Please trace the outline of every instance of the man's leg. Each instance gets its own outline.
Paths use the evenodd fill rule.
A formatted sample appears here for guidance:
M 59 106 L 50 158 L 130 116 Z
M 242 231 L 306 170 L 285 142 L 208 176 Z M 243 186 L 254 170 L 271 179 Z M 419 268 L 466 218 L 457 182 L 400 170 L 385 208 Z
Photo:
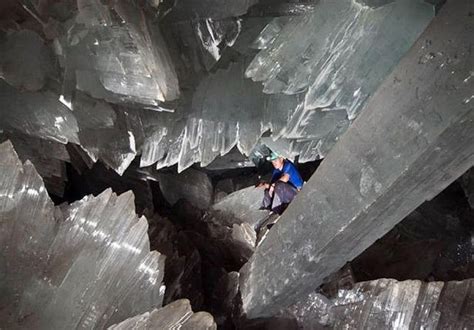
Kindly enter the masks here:
M 263 199 L 261 208 L 270 210 L 272 206 L 272 204 L 273 196 L 270 196 L 269 189 L 265 189 L 264 193 L 264 197 Z
M 296 188 L 289 183 L 281 182 L 277 182 L 274 189 L 273 202 L 271 207 L 274 212 L 281 214 L 289 203 L 293 200 L 297 193 Z
M 273 196 L 270 195 L 269 189 L 265 189 L 264 193 L 264 197 L 262 202 L 262 206 L 260 208 L 261 210 L 265 209 L 266 210 L 271 210 L 272 200 L 273 200 Z M 261 226 L 269 219 L 266 217 L 262 219 L 256 224 L 255 224 L 254 228 L 258 234 L 259 230 L 260 232 Z

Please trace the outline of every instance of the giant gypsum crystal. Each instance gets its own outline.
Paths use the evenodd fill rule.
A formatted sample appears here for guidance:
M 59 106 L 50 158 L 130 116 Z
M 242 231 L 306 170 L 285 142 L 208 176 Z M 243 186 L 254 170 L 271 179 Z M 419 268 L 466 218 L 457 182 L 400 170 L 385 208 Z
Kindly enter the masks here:
M 132 1 L 116 1 L 110 5 L 104 5 L 95 0 L 86 0 L 79 3 L 75 24 L 69 30 L 67 36 L 62 39 L 62 43 L 65 50 L 65 84 L 64 90 L 67 98 L 71 98 L 75 88 L 88 93 L 95 97 L 105 99 L 111 102 L 118 103 L 128 102 L 137 103 L 155 110 L 160 110 L 160 102 L 173 100 L 179 97 L 179 88 L 175 70 L 165 44 L 158 27 L 153 25 L 147 19 L 143 11 Z
M 281 99 L 289 95 L 302 95 L 301 105 L 288 113 L 286 108 L 273 107 L 273 113 L 269 113 L 270 122 L 275 118 L 286 118 L 284 127 L 273 127 L 275 138 L 283 137 L 292 140 L 291 153 L 295 156 L 299 154 L 301 160 L 307 161 L 325 157 L 328 151 L 347 128 L 350 120 L 353 120 L 364 107 L 368 99 L 416 40 L 426 27 L 434 15 L 434 7 L 424 1 L 400 0 L 378 2 L 378 8 L 368 6 L 365 2 L 354 0 L 321 0 L 314 11 L 300 17 L 293 17 L 281 27 L 281 21 L 272 21 L 256 40 L 255 46 L 262 49 L 255 57 L 246 70 L 246 76 L 252 79 L 263 83 L 265 93 L 271 94 Z
M 157 251 L 150 252 L 147 234 L 148 223 L 144 217 L 139 219 L 135 215 L 132 192 L 117 196 L 108 189 L 96 197 L 88 196 L 73 204 L 54 207 L 37 172 L 29 161 L 21 163 L 9 141 L 0 145 L 0 241 L 2 248 L 0 255 L 0 271 L 2 275 L 0 306 L 0 317 L 6 327 L 43 328 L 102 328 L 161 305 L 164 289 L 162 285 L 164 258 Z
M 155 309 L 151 311 L 126 320 L 119 324 L 110 327 L 109 330 L 147 329 L 180 329 L 187 330 L 202 329 L 215 330 L 217 327 L 212 316 L 208 313 L 204 312 L 193 313 L 189 300 L 185 299 L 181 299 L 167 305 L 160 309 Z
M 415 280 L 398 281 L 384 278 L 376 280 L 357 283 L 351 290 L 341 289 L 337 292 L 337 296 L 330 299 L 316 293 L 312 293 L 305 299 L 292 306 L 289 310 L 297 319 L 303 329 L 311 329 L 323 326 L 338 329 L 460 329 L 472 328 L 474 324 L 474 301 L 473 280 L 441 282 L 423 282 Z

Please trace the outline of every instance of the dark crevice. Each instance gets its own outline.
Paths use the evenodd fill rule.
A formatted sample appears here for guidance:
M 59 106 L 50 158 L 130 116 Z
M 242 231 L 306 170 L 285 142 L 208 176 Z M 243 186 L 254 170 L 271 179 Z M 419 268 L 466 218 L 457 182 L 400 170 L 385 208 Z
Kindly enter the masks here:
M 474 264 L 472 260 L 473 246 L 472 238 L 474 233 L 474 214 L 459 183 L 457 180 L 432 200 L 424 203 L 390 231 L 350 263 L 357 281 L 366 281 L 381 278 L 393 278 L 398 280 L 417 279 L 425 281 L 444 281 L 468 279 L 474 277 Z

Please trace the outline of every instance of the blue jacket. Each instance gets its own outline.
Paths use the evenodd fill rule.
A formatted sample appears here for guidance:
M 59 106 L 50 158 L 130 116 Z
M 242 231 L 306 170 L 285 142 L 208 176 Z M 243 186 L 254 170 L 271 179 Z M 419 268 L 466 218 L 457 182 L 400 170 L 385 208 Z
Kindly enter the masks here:
M 291 183 L 295 188 L 300 189 L 302 188 L 304 182 L 302 178 L 294 164 L 290 161 L 286 159 L 285 158 L 283 166 L 282 169 L 283 170 L 275 169 L 273 171 L 271 182 L 272 183 L 276 182 L 283 174 L 288 174 L 289 176 L 289 183 Z

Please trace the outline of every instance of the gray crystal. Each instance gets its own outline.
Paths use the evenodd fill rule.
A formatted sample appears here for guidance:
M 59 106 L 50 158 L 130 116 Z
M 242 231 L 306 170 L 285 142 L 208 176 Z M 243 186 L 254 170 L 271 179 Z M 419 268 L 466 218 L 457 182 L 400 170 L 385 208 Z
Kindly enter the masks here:
M 335 315 L 335 322 L 333 326 L 337 328 L 344 326 L 351 328 L 377 329 L 386 328 L 392 329 L 407 328 L 420 329 L 471 328 L 474 324 L 474 296 L 472 290 L 473 280 L 468 280 L 457 282 L 433 282 L 425 283 L 418 281 L 407 281 L 399 282 L 389 279 L 382 279 L 374 281 L 358 283 L 352 290 L 343 290 L 338 293 L 338 297 L 333 299 L 334 305 L 332 309 Z
M 8 137 L 15 149 L 21 161 L 24 162 L 28 160 L 33 163 L 35 168 L 42 178 L 48 191 L 57 196 L 63 196 L 65 186 L 67 181 L 66 170 L 66 162 L 71 161 L 65 145 L 57 142 L 30 137 L 26 135 L 16 133 L 14 134 L 9 134 Z
M 304 111 L 302 107 L 299 107 L 294 113 L 288 123 L 286 130 L 285 137 L 292 139 L 306 139 L 319 140 L 323 139 L 331 133 L 335 129 L 342 126 L 345 130 L 349 126 L 349 122 L 345 110 L 335 110 L 329 111 L 318 109 Z
M 29 161 L 22 165 L 9 141 L 0 145 L 0 165 L 3 175 L 0 181 L 1 206 L 0 237 L 3 247 L 0 262 L 2 277 L 2 319 L 7 326 L 16 327 L 21 319 L 21 328 L 50 328 L 103 327 L 160 305 L 163 298 L 164 288 L 161 283 L 163 277 L 164 257 L 157 252 L 150 252 L 147 234 L 147 222 L 145 218 L 138 219 L 134 211 L 133 194 L 125 193 L 118 197 L 109 190 L 96 197 L 88 196 L 76 203 L 55 208 L 48 196 L 41 179 Z
M 203 73 L 212 69 L 215 64 L 219 62 L 226 48 L 233 46 L 240 33 L 242 25 L 240 19 L 234 18 L 218 19 L 207 18 L 203 19 L 196 19 L 173 22 L 171 28 L 178 39 L 177 43 L 187 45 L 182 50 L 181 56 L 185 59 L 185 64 L 190 70 L 182 73 L 180 78 L 186 77 L 186 79 L 195 80 L 198 76 L 200 79 Z
M 157 175 L 157 179 L 164 197 L 172 205 L 176 204 L 181 198 L 186 200 L 198 208 L 205 209 L 210 206 L 213 198 L 213 189 L 212 184 L 208 176 L 203 172 L 193 169 L 188 169 L 180 174 L 170 173 L 162 173 Z
M 287 142 L 292 145 L 291 156 L 300 155 L 299 161 L 303 162 L 324 158 L 340 136 L 365 105 L 367 100 L 415 41 L 434 15 L 433 7 L 421 1 L 398 0 L 390 3 L 383 1 L 377 9 L 349 0 L 321 1 L 313 11 L 296 18 L 278 18 L 270 22 L 255 41 L 254 47 L 262 49 L 247 68 L 246 75 L 256 81 L 261 81 L 264 86 L 264 92 L 272 94 L 269 103 L 275 98 L 275 105 L 269 107 L 264 122 L 271 124 L 273 140 L 284 138 L 294 140 Z M 290 95 L 297 95 L 299 100 L 291 106 L 284 106 L 285 103 L 291 104 L 294 100 L 283 101 Z M 400 26 L 410 26 L 409 32 Z
M 1 65 L 5 81 L 16 87 L 43 91 L 35 93 L 21 92 L 4 83 L 0 87 L 1 127 L 49 140 L 79 143 L 93 161 L 101 160 L 121 175 L 136 156 L 141 155 L 140 165 L 161 168 L 178 164 L 178 173 L 199 162 L 204 168 L 236 147 L 243 154 L 248 156 L 263 134 L 277 144 L 286 144 L 291 158 L 298 156 L 300 162 L 324 158 L 369 96 L 412 44 L 432 16 L 432 7 L 426 3 L 404 0 L 363 3 L 346 0 L 290 3 L 266 2 L 254 7 L 249 17 L 239 18 L 255 1 L 234 1 L 228 3 L 180 1 L 175 4 L 148 2 L 143 8 L 134 2 L 122 0 L 106 4 L 97 0 L 83 0 L 76 4 L 70 3 L 49 7 L 44 4 L 38 6 L 46 38 L 51 41 L 62 70 L 63 84 L 61 94 L 52 78 L 56 76 L 49 49 L 39 35 L 31 31 L 9 32 L 2 41 L 5 58 Z M 252 79 L 264 82 L 267 95 L 263 95 L 259 84 L 245 78 L 245 70 Z M 159 27 L 154 16 L 161 18 L 169 8 L 170 14 Z M 273 19 L 273 10 L 282 15 L 302 15 L 298 18 L 285 16 Z M 159 30 L 168 26 L 166 42 Z M 33 15 L 36 11 L 35 6 L 27 5 Z M 183 93 L 179 95 L 178 73 Z M 259 48 L 261 53 L 251 60 Z
M 137 143 L 133 128 L 129 124 L 127 113 L 114 110 L 111 105 L 103 101 L 91 98 L 81 93 L 77 93 L 74 103 L 74 114 L 78 122 L 80 129 L 78 133 L 81 146 L 87 153 L 94 162 L 100 159 L 119 174 L 122 175 L 136 156 L 137 152 Z
M 473 60 L 468 50 L 471 43 L 472 21 L 466 13 L 471 5 L 461 0 L 447 3 L 434 20 L 369 101 L 365 109 L 338 142 L 276 224 L 243 269 L 241 290 L 244 310 L 250 318 L 272 315 L 279 309 L 293 303 L 312 288 L 320 286 L 329 275 L 354 258 L 387 232 L 423 202 L 432 198 L 469 169 L 474 164 L 474 144 L 473 115 L 468 100 L 472 94 L 472 82 L 466 81 Z M 418 60 L 431 52 L 444 54 L 422 64 Z M 445 85 L 453 86 L 449 93 L 445 93 Z M 282 269 L 287 270 L 278 276 L 271 276 Z
M 178 162 L 184 135 L 185 124 L 182 120 L 177 120 L 171 113 L 160 113 L 158 118 L 154 112 L 146 114 L 142 113 L 142 122 L 144 125 L 145 137 L 143 145 L 143 149 L 140 166 L 145 167 L 157 163 L 157 168 L 160 168 L 174 165 Z
M 232 263 L 238 265 L 242 265 L 249 260 L 255 250 L 256 236 L 255 230 L 247 223 L 243 222 L 239 224 L 235 223 L 232 225 L 226 215 L 219 212 L 211 212 L 206 213 L 202 220 L 203 231 L 206 237 L 200 238 L 201 242 L 197 243 L 204 249 L 215 249 L 211 254 L 216 254 L 216 260 L 222 258 L 224 263 Z
M 317 10 L 300 18 L 294 18 L 286 25 L 271 47 L 261 52 L 248 67 L 247 75 L 257 81 L 264 81 L 265 87 L 264 91 L 268 93 L 282 93 L 293 94 L 308 89 L 305 102 L 305 109 L 325 108 L 330 109 L 345 109 L 351 118 L 355 117 L 367 98 L 377 87 L 428 24 L 434 13 L 432 6 L 419 1 L 399 0 L 381 7 L 376 10 L 349 0 L 323 1 L 318 4 Z M 399 26 L 410 26 L 409 36 Z M 317 32 L 313 32 L 313 26 L 318 26 Z
M 147 20 L 144 13 L 135 3 L 127 1 L 118 1 L 110 6 L 106 6 L 95 0 L 89 0 L 82 2 L 75 20 L 75 24 L 69 29 L 68 34 L 62 41 L 65 59 L 65 90 L 67 97 L 71 97 L 76 88 L 93 96 L 117 103 L 127 102 L 138 103 L 156 110 L 161 110 L 160 102 L 176 99 L 179 95 L 179 87 L 174 67 L 162 36 L 158 28 Z
M 252 47 L 259 50 L 264 49 L 270 47 L 284 27 L 291 19 L 287 17 L 279 17 L 274 19 L 270 22 L 269 22 L 261 32 L 259 36 L 253 41 Z
M 254 252 L 256 244 L 256 238 L 257 240 L 255 229 L 249 224 L 245 222 L 239 225 L 237 224 L 232 224 L 232 240 L 238 247 L 237 249 L 242 251 L 243 259 L 247 260 L 251 257 Z
M 286 132 L 288 131 L 289 124 L 294 117 L 294 115 L 301 112 L 303 108 L 304 94 L 299 94 L 290 96 L 282 94 L 273 94 L 269 96 L 265 106 L 263 115 L 266 123 L 268 123 L 271 128 L 272 133 L 271 138 L 275 140 L 286 136 Z
M 53 65 L 53 59 L 51 51 L 46 46 L 40 36 L 36 33 L 30 30 L 24 30 L 20 31 L 11 31 L 6 37 L 4 42 L 0 42 L 0 52 L 2 55 L 0 58 L 0 77 L 13 86 L 26 91 L 37 91 L 43 88 L 46 83 L 47 78 L 52 76 L 54 72 Z
M 324 58 L 332 56 L 333 62 L 328 62 L 330 67 L 339 66 L 344 69 L 333 74 L 339 75 L 343 72 L 351 77 L 335 85 L 341 93 L 341 103 L 308 107 L 308 86 L 291 90 L 284 88 L 286 82 L 276 75 L 269 83 L 275 86 L 268 98 L 261 95 L 257 86 L 245 80 L 242 73 L 246 60 L 231 64 L 227 69 L 218 69 L 200 81 L 193 96 L 191 118 L 186 120 L 185 124 L 171 121 L 154 131 L 155 138 L 146 139 L 143 165 L 158 162 L 158 168 L 178 163 L 178 170 L 182 171 L 196 161 L 207 167 L 217 156 L 227 153 L 235 144 L 243 154 L 248 154 L 266 130 L 271 129 L 273 141 L 282 139 L 290 146 L 289 150 L 292 157 L 300 155 L 300 161 L 309 161 L 325 157 L 349 124 L 349 120 L 353 115 L 348 104 L 355 104 L 366 97 L 351 89 L 362 76 L 367 90 L 366 94 L 372 93 L 414 41 L 433 15 L 432 7 L 426 4 L 409 3 L 405 0 L 383 6 L 376 10 L 344 0 L 320 3 L 318 12 L 309 13 L 298 19 L 281 18 L 271 22 L 253 46 L 264 49 L 246 70 L 255 80 L 263 80 L 255 76 L 261 73 L 263 77 L 273 77 L 274 70 L 288 70 L 288 75 L 305 82 L 310 78 L 316 80 L 327 71 L 320 69 Z M 350 49 L 356 49 L 355 53 L 335 59 L 336 45 L 322 45 L 328 40 L 325 36 L 329 31 L 334 34 L 342 33 L 343 27 L 335 27 L 337 21 L 328 18 L 325 11 L 335 12 L 335 6 L 347 15 L 337 19 L 348 25 L 348 18 L 365 17 L 349 28 L 350 36 L 342 41 Z M 243 31 L 234 44 L 236 49 L 243 54 L 251 54 L 246 24 L 257 27 L 262 21 L 244 19 L 242 23 Z M 218 30 L 219 24 L 232 21 L 205 20 L 208 36 Z M 394 24 L 414 26 L 408 37 L 399 32 L 391 33 Z M 323 21 L 323 28 L 316 33 L 307 30 Z M 374 62 L 377 68 L 359 65 L 362 60 L 367 64 Z M 358 32 L 368 34 L 370 38 L 359 38 Z M 394 23 L 400 17 L 407 22 L 402 24 Z M 399 45 L 395 54 L 391 48 L 393 44 Z M 373 53 L 373 58 L 364 55 L 368 50 Z M 224 33 L 214 41 L 225 40 Z M 279 66 L 273 66 L 274 60 L 282 62 Z M 297 66 L 301 60 L 306 67 Z M 386 19 L 390 24 L 384 25 Z
M 145 138 L 141 167 L 157 162 L 157 168 L 178 164 L 178 172 L 182 171 L 196 162 L 200 162 L 203 167 L 209 165 L 218 155 L 226 155 L 235 145 L 243 154 L 249 154 L 265 129 L 262 115 L 256 110 L 264 106 L 264 97 L 259 91 L 256 84 L 244 78 L 244 63 L 235 63 L 225 70 L 220 70 L 203 79 L 199 85 L 193 97 L 192 112 L 186 120 L 178 120 L 170 114 L 160 114 L 164 121 L 155 127 L 154 132 Z M 177 112 L 187 110 L 181 109 Z M 223 112 L 224 107 L 227 111 Z
M 226 70 L 220 70 L 202 81 L 193 97 L 193 108 L 202 112 L 200 116 L 209 125 L 213 125 L 214 129 L 214 136 L 211 135 L 211 139 L 203 141 L 205 151 L 213 145 L 213 149 L 223 154 L 229 151 L 236 144 L 241 152 L 248 155 L 257 142 L 261 135 L 265 130 L 262 120 L 262 116 L 257 110 L 262 108 L 264 104 L 264 98 L 261 94 L 256 84 L 248 80 L 244 79 L 244 63 L 233 64 Z M 216 154 L 203 161 L 204 165 L 209 163 L 218 155 Z M 221 125 L 221 130 L 215 129 Z M 225 113 L 221 109 L 226 109 Z
M 474 209 L 474 168 L 472 169 L 471 169 L 462 176 L 460 180 L 461 185 L 463 188 L 466 196 L 471 207 L 472 208 Z
M 216 330 L 217 326 L 212 315 L 206 312 L 197 312 L 192 315 L 186 322 L 182 327 L 183 330 L 192 330 L 196 329 L 211 330 Z
M 234 44 L 239 35 L 241 28 L 241 21 L 236 19 L 218 20 L 213 20 L 210 18 L 197 22 L 196 31 L 198 37 L 201 42 L 201 46 L 212 58 L 216 62 L 220 59 L 222 55 L 221 53 L 223 49 Z M 205 66 L 209 69 L 213 64 L 208 64 Z
M 47 263 L 48 250 L 55 236 L 56 226 L 55 208 L 47 193 L 39 176 L 30 162 L 21 163 L 10 142 L 0 143 L 0 166 L 2 175 L 0 179 L 0 225 L 0 241 L 3 248 L 0 255 L 0 273 L 2 274 L 0 303 L 2 307 L 2 323 L 12 326 L 15 319 L 10 319 L 9 314 L 14 314 L 14 317 L 18 317 L 22 294 L 25 286 L 36 278 L 41 279 L 41 274 Z
M 294 160 L 295 156 L 300 155 L 297 150 L 296 154 L 294 146 L 295 141 L 288 139 L 284 139 L 282 138 L 275 140 L 271 137 L 262 137 L 260 141 L 267 147 L 272 151 L 290 160 Z
M 94 162 L 80 146 L 75 144 L 67 144 L 66 147 L 71 160 L 71 164 L 77 173 L 82 174 L 86 171 L 94 167 Z
M 334 313 L 332 309 L 335 304 L 322 294 L 316 293 L 310 293 L 307 298 L 291 306 L 288 310 L 296 319 L 302 329 L 319 329 L 325 326 L 328 327 L 332 326 L 334 322 Z
M 372 281 L 357 283 L 352 289 L 342 289 L 338 291 L 337 295 L 329 299 L 317 293 L 312 293 L 305 299 L 292 306 L 289 311 L 298 321 L 300 328 L 305 329 L 319 329 L 323 327 L 355 329 L 444 329 L 449 328 L 456 329 L 469 328 L 474 325 L 474 295 L 472 291 L 473 280 L 445 282 L 422 282 L 418 280 L 397 281 L 393 279 L 380 279 Z
M 247 157 L 243 155 L 239 152 L 237 148 L 233 148 L 230 152 L 226 153 L 225 155 L 216 157 L 210 164 L 206 166 L 206 169 L 211 170 L 224 170 L 229 169 L 242 168 L 255 167 L 255 164 Z
M 331 281 L 330 274 L 364 250 L 418 204 L 432 197 L 473 164 L 472 63 L 472 4 L 462 0 L 450 0 L 450 16 L 442 11 L 419 42 L 415 42 L 433 15 L 431 3 L 440 4 L 442 0 L 290 0 L 180 1 L 75 0 L 52 4 L 47 0 L 22 1 L 16 6 L 27 10 L 19 17 L 1 23 L 0 41 L 0 140 L 12 139 L 0 146 L 0 279 L 0 318 L 5 328 L 115 328 L 157 328 L 216 329 L 213 317 L 207 313 L 192 313 L 189 300 L 178 301 L 162 308 L 164 256 L 150 250 L 146 218 L 136 218 L 133 194 L 114 195 L 110 189 L 68 205 L 54 206 L 46 193 L 61 195 L 66 182 L 65 162 L 71 161 L 82 175 L 98 160 L 124 177 L 88 178 L 115 188 L 112 181 L 143 183 L 145 204 L 152 204 L 150 180 L 157 180 L 178 221 L 174 223 L 155 215 L 149 232 L 155 245 L 170 255 L 166 265 L 173 273 L 165 302 L 188 296 L 195 307 L 208 302 L 204 294 L 206 282 L 221 282 L 213 303 L 222 302 L 222 310 L 217 314 L 219 326 L 228 321 L 235 311 L 241 276 L 243 307 L 248 317 L 268 316 L 319 289 L 289 309 L 304 328 L 473 328 L 472 280 L 449 283 L 381 280 L 357 284 L 353 289 L 340 289 L 339 282 Z M 252 187 L 233 192 L 253 182 L 255 177 L 216 182 L 221 174 L 187 169 L 196 163 L 211 170 L 248 166 L 264 145 L 289 158 L 304 162 L 328 157 L 256 251 L 255 227 L 268 217 L 268 212 L 259 210 L 264 191 Z M 474 241 L 468 232 L 454 246 L 446 244 L 441 255 L 470 261 Z M 472 172 L 459 181 L 472 205 Z M 226 271 L 211 264 L 210 277 L 202 276 L 211 262 L 226 266 Z M 251 259 L 241 273 L 227 271 Z M 176 164 L 180 175 L 173 173 L 176 169 L 155 170 Z M 140 169 L 132 161 L 141 154 Z M 56 74 L 55 59 L 64 71 Z M 63 90 L 59 92 L 58 76 L 63 79 Z M 330 298 L 320 295 L 336 292 L 340 295 Z M 56 58 L 49 51 L 54 47 Z
M 220 218 L 224 221 L 231 225 L 236 224 L 246 223 L 255 228 L 258 224 L 268 216 L 268 211 L 259 209 L 262 203 L 263 197 L 263 190 L 252 186 L 247 188 L 237 191 L 227 196 L 217 203 L 212 206 L 212 210 L 220 213 Z
M 241 54 L 245 56 L 254 56 L 259 51 L 255 47 L 255 41 L 263 29 L 271 22 L 272 18 L 264 17 L 244 17 L 240 19 L 241 25 L 240 33 L 234 44 L 232 45 L 231 49 L 236 51 Z
M 79 143 L 77 134 L 78 130 L 77 122 L 73 114 L 69 109 L 59 102 L 59 97 L 51 92 L 21 92 L 10 86 L 2 80 L 0 80 L 0 117 L 1 115 L 0 128 L 9 131 L 18 131 L 28 135 L 40 138 L 59 142 L 64 144 L 68 142 Z
M 180 299 L 159 309 L 155 309 L 145 313 L 126 320 L 121 323 L 112 326 L 107 329 L 111 330 L 140 329 L 140 330 L 153 329 L 178 329 L 215 330 L 217 327 L 211 315 L 204 312 L 193 313 L 189 300 L 185 299 Z

